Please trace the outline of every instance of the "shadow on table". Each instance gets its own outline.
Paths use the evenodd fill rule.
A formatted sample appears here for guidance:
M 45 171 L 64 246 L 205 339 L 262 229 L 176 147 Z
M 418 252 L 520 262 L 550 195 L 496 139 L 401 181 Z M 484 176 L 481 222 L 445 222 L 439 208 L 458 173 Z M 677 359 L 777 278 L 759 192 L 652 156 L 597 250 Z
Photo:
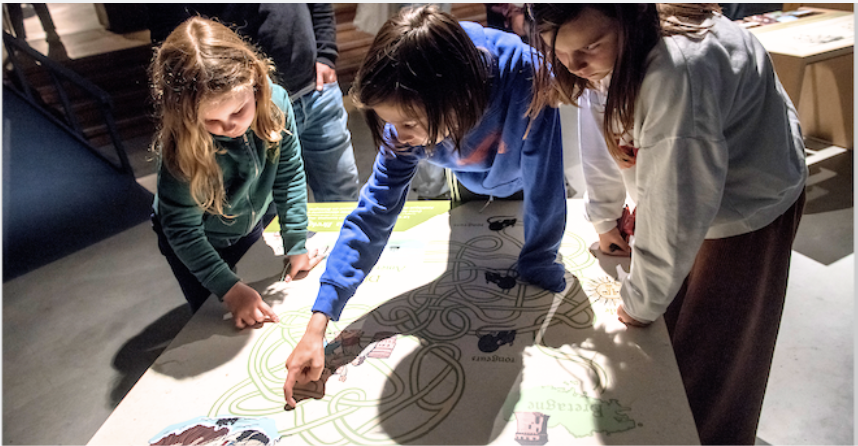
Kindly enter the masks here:
M 617 400 L 599 400 L 606 390 L 620 395 L 633 372 L 625 360 L 648 361 L 647 354 L 623 331 L 611 334 L 594 325 L 594 310 L 582 284 L 571 274 L 569 266 L 581 265 L 581 258 L 565 259 L 567 287 L 563 293 L 552 293 L 517 279 L 516 262 L 523 237 L 520 223 L 508 216 L 480 215 L 480 220 L 458 208 L 451 211 L 451 233 L 446 270 L 436 280 L 395 297 L 372 310 L 347 305 L 340 323 L 331 322 L 322 380 L 295 388 L 296 401 L 325 398 L 327 388 L 336 388 L 326 416 L 350 443 L 369 443 L 385 437 L 399 444 L 486 444 L 506 435 L 502 441 L 544 445 L 550 417 L 552 425 L 562 424 L 575 436 L 594 436 L 604 443 L 627 443 L 635 438 L 616 434 L 635 429 L 637 424 Z M 343 388 L 342 383 L 376 374 L 383 376 L 383 388 Z M 299 402 L 295 418 L 311 424 L 313 417 Z M 599 259 L 615 273 L 621 258 Z M 591 262 L 590 251 L 578 240 L 582 257 Z M 359 408 L 375 407 L 372 419 Z M 313 438 L 326 438 L 325 432 L 312 432 Z M 491 225 L 492 218 L 507 225 Z M 513 433 L 508 429 L 510 424 L 518 427 Z
M 122 374 L 113 384 L 113 388 L 110 394 L 112 407 L 116 407 L 147 370 L 155 361 L 187 323 L 192 315 L 187 305 L 183 304 L 165 314 L 148 326 L 140 333 L 126 342 L 114 356 L 112 365 L 115 370 Z
M 229 312 L 221 301 L 211 296 L 193 316 L 185 303 L 169 312 L 154 322 L 124 345 L 114 358 L 114 367 L 125 375 L 114 387 L 113 398 L 117 404 L 149 367 L 160 373 L 179 379 L 185 379 L 197 376 L 230 362 L 247 344 L 253 331 L 271 325 L 270 323 L 253 328 L 237 329 L 231 317 L 225 317 Z M 254 244 L 238 265 L 238 270 L 248 285 L 259 291 L 264 301 L 274 308 L 288 297 L 288 290 L 278 286 L 283 257 L 279 257 L 261 240 Z

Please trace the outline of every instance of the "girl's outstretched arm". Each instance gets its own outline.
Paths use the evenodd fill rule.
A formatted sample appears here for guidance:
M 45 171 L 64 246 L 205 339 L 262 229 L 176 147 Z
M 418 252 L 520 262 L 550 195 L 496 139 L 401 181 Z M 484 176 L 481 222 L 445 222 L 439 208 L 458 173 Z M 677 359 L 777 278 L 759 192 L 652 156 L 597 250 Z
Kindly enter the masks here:
M 592 223 L 597 233 L 603 234 L 617 227 L 617 220 L 621 217 L 627 194 L 622 171 L 609 152 L 601 130 L 602 110 L 604 105 L 600 103 L 598 95 L 589 90 L 579 98 L 578 120 L 582 169 L 586 187 L 584 199 L 587 220 Z
M 519 255 L 518 270 L 524 280 L 554 292 L 560 292 L 566 287 L 565 268 L 556 261 L 566 222 L 566 193 L 564 182 L 561 131 L 558 111 L 554 108 L 545 108 L 532 122 L 530 132 L 523 143 L 521 159 L 521 171 L 524 193 L 524 228 L 525 242 Z
M 288 358 L 285 365 L 288 371 L 286 380 L 283 387 L 285 402 L 294 409 L 297 404 L 293 396 L 295 383 L 303 385 L 320 379 L 325 365 L 324 344 L 324 335 L 329 319 L 324 313 L 314 312 L 309 322 L 305 333 Z
M 284 251 L 289 256 L 307 253 L 305 245 L 307 233 L 308 218 L 307 213 L 307 194 L 306 177 L 301 152 L 301 148 L 295 123 L 294 113 L 287 94 L 281 87 L 274 85 L 272 89 L 272 96 L 274 101 L 286 115 L 288 133 L 284 133 L 283 139 L 280 143 L 280 157 L 277 164 L 277 174 L 272 188 L 273 198 L 277 208 Z
M 361 197 L 356 208 L 344 220 L 339 237 L 328 258 L 325 272 L 321 275 L 319 293 L 313 307 L 313 311 L 319 311 L 329 315 L 337 321 L 346 303 L 356 291 L 370 270 L 374 267 L 389 239 L 391 232 L 404 205 L 408 192 L 408 187 L 416 171 L 420 156 L 410 153 L 398 153 L 394 156 L 388 156 L 382 152 L 377 155 L 372 174 L 361 192 Z

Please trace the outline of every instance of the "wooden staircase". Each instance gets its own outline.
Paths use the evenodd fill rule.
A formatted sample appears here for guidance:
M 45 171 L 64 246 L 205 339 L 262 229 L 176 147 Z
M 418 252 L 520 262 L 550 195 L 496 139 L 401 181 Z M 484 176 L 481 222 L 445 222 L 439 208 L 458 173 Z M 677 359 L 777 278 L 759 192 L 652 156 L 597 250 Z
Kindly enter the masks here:
M 149 95 L 147 68 L 153 55 L 153 49 L 149 44 L 136 47 L 62 62 L 62 64 L 107 92 L 113 101 L 113 114 L 118 130 L 123 141 L 138 140 L 145 136 L 150 136 L 154 133 L 153 111 Z M 347 92 L 374 36 L 356 29 L 353 23 L 357 5 L 353 3 L 335 4 L 339 53 L 337 71 L 341 88 Z M 86 139 L 97 149 L 111 146 L 110 135 L 95 101 L 81 91 L 77 91 L 71 86 L 66 85 L 73 112 L 82 129 Z M 25 68 L 25 74 L 38 93 L 44 106 L 61 115 L 62 102 L 50 77 L 45 69 L 37 65 Z M 480 3 L 453 3 L 452 13 L 461 20 L 476 21 L 485 24 L 485 6 Z
M 66 60 L 59 63 L 108 93 L 113 106 L 112 114 L 121 138 L 125 141 L 144 135 L 151 135 L 155 129 L 151 119 L 151 107 L 148 97 L 148 77 L 146 71 L 152 52 L 151 46 L 145 45 L 124 50 L 95 55 L 78 59 Z M 77 121 L 85 138 L 96 149 L 113 146 L 104 117 L 96 99 L 70 82 L 62 82 L 63 89 L 71 106 L 71 119 Z M 26 64 L 23 70 L 29 84 L 33 87 L 36 98 L 47 111 L 65 122 L 61 93 L 54 83 L 47 69 L 37 64 Z M 4 73 L 4 77 L 11 82 L 15 78 L 10 73 Z

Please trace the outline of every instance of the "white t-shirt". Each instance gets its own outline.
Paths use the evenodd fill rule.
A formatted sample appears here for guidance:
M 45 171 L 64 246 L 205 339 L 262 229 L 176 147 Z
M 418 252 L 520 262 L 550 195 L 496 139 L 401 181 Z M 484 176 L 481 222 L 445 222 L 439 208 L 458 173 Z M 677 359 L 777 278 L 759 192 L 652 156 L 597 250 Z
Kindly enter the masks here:
M 753 35 L 718 13 L 704 24 L 712 26 L 702 39 L 674 36 L 662 38 L 648 56 L 649 66 L 636 102 L 631 142 L 638 150 L 635 166 L 622 170 L 609 154 L 601 131 L 606 93 L 589 89 L 580 99 L 581 112 L 579 120 L 583 168 L 587 185 L 585 197 L 587 217 L 601 234 L 615 227 L 627 196 L 637 208 L 631 270 L 622 285 L 621 294 L 625 310 L 635 319 L 651 322 L 663 314 L 685 280 L 704 238 L 725 238 L 764 228 L 792 206 L 803 190 L 807 174 L 803 142 L 796 111 L 777 78 L 766 50 Z

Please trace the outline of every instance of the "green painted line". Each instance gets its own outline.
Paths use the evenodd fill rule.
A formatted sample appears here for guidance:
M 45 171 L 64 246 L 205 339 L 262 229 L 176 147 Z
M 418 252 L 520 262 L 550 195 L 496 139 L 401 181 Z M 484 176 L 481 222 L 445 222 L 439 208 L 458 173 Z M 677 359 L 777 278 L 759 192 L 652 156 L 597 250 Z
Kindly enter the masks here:
M 345 219 L 358 205 L 354 202 L 336 202 L 332 203 L 309 203 L 307 209 L 309 222 L 307 230 L 315 232 L 339 232 Z M 407 201 L 397 220 L 394 231 L 405 231 L 425 222 L 431 218 L 445 213 L 450 210 L 450 202 L 445 200 L 423 200 L 419 201 Z M 280 231 L 279 218 L 275 218 L 264 232 L 276 233 Z

